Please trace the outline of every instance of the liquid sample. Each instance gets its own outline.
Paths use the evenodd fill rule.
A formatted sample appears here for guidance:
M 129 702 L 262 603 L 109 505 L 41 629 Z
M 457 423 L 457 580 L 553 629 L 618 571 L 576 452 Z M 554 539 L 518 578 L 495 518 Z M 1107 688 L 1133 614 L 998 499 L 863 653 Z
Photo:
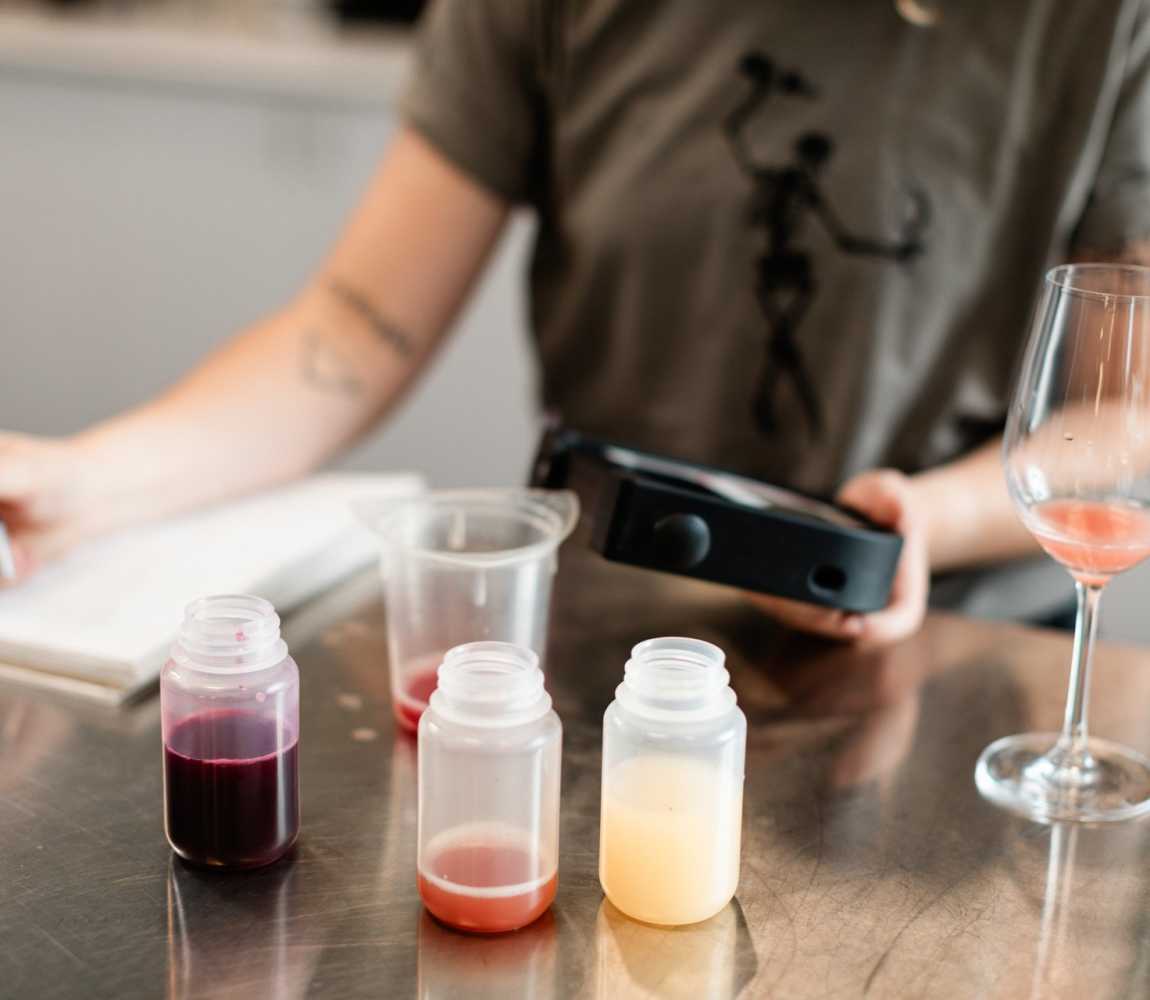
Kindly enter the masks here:
M 690 924 L 709 918 L 722 909 L 734 895 L 738 883 L 741 834 L 742 784 L 706 762 L 668 755 L 652 754 L 629 758 L 605 774 L 601 817 L 600 880 L 605 893 L 615 907 L 634 919 L 660 925 Z
M 420 896 L 428 910 L 441 921 L 462 930 L 480 933 L 497 933 L 519 929 L 540 917 L 552 903 L 557 889 L 557 870 L 552 864 L 550 874 L 540 874 L 542 866 L 538 853 L 503 839 L 484 839 L 481 831 L 450 835 L 442 847 L 429 845 L 417 875 Z
M 1112 575 L 1129 569 L 1150 555 L 1150 512 L 1137 507 L 1098 501 L 1056 500 L 1039 504 L 1029 513 L 1028 526 L 1043 549 L 1056 560 L 1064 565 L 1079 582 L 1089 585 L 1104 585 Z
M 294 844 L 299 827 L 297 734 L 282 732 L 275 719 L 240 711 L 210 711 L 187 718 L 172 729 L 164 749 L 166 830 L 170 844 L 181 857 L 198 864 L 232 867 L 258 867 L 278 860 Z
M 417 731 L 420 718 L 428 705 L 430 697 L 437 685 L 437 670 L 443 659 L 442 655 L 437 654 L 430 657 L 422 657 L 409 666 L 401 675 L 399 691 L 395 694 L 393 708 L 396 719 L 403 728 L 413 733 Z

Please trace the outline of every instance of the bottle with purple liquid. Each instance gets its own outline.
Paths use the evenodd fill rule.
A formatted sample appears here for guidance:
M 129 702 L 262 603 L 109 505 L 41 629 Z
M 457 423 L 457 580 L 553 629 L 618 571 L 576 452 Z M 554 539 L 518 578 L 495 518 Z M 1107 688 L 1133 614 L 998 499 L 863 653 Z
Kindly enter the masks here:
M 190 605 L 161 677 L 161 704 L 164 757 L 165 832 L 173 851 L 189 862 L 219 868 L 252 868 L 270 864 L 283 856 L 294 845 L 299 827 L 298 753 L 299 715 L 299 672 L 280 635 L 280 619 L 270 603 L 258 597 L 229 595 L 201 598 Z

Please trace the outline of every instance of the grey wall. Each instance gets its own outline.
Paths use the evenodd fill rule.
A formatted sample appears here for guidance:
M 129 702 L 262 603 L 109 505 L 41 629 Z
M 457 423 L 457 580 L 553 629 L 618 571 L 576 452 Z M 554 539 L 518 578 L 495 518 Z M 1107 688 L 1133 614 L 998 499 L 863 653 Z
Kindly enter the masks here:
M 262 96 L 253 92 L 0 70 L 0 428 L 47 434 L 68 433 L 154 394 L 236 329 L 285 300 L 326 249 L 373 169 L 395 122 L 385 103 L 355 106 L 334 101 Z M 420 468 L 437 485 L 494 484 L 522 479 L 534 435 L 531 368 L 524 332 L 519 281 L 529 226 L 514 225 L 491 270 L 434 370 L 388 426 L 356 449 L 343 464 L 369 469 Z

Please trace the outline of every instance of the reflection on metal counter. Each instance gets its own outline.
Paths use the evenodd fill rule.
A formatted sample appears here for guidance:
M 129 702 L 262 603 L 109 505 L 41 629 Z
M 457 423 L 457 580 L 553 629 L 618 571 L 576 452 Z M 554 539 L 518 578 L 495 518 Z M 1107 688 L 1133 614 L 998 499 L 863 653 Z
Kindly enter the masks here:
M 513 934 L 482 936 L 464 934 L 443 926 L 424 911 L 419 917 L 417 940 L 418 953 L 417 996 L 422 1000 L 505 1000 L 516 997 L 550 1000 L 568 995 L 559 980 L 557 921 L 553 913 L 547 912 L 532 924 Z
M 262 983 L 284 998 L 410 996 L 571 998 L 750 997 L 969 1000 L 973 997 L 1116 1000 L 1150 995 L 1150 823 L 1077 831 L 1072 863 L 1051 862 L 1051 830 L 1008 815 L 982 800 L 971 779 L 972 763 L 993 734 L 1058 723 L 1063 696 L 1050 671 L 1070 650 L 1065 635 L 932 614 L 919 637 L 893 650 L 865 651 L 784 637 L 735 595 L 714 587 L 609 564 L 570 545 L 563 554 L 549 654 L 548 686 L 565 727 L 559 894 L 547 917 L 511 939 L 470 939 L 429 922 L 421 908 L 414 876 L 416 852 L 415 740 L 396 733 L 387 688 L 386 646 L 377 598 L 340 604 L 342 624 L 292 647 L 301 668 L 303 830 L 293 862 L 224 878 L 175 864 L 160 832 L 156 806 L 162 795 L 156 700 L 117 713 L 0 682 L 0 851 L 5 881 L 0 906 L 0 993 L 19 998 L 261 996 Z M 630 921 L 605 906 L 597 878 L 602 719 L 628 651 L 640 639 L 679 631 L 720 644 L 748 724 L 742 870 L 736 901 L 704 924 L 667 931 Z M 1109 676 L 1092 704 L 1100 726 L 1132 746 L 1149 750 L 1150 677 L 1144 651 L 1102 646 L 1097 666 Z
M 595 928 L 595 997 L 599 1000 L 611 1000 L 622 995 L 663 1000 L 728 1000 L 737 997 L 754 975 L 757 964 L 744 913 L 735 900 L 710 919 L 702 923 L 669 929 L 650 926 L 625 917 L 606 898 L 599 907 Z
M 307 985 L 322 948 L 322 935 L 313 949 L 293 949 L 289 929 L 299 913 L 293 913 L 295 869 L 289 864 L 276 865 L 238 880 L 187 866 L 172 855 L 168 868 L 166 892 L 167 957 L 166 1000 L 181 1000 L 205 996 L 233 996 L 243 994 L 272 997 L 278 1000 L 300 1000 L 307 995 Z

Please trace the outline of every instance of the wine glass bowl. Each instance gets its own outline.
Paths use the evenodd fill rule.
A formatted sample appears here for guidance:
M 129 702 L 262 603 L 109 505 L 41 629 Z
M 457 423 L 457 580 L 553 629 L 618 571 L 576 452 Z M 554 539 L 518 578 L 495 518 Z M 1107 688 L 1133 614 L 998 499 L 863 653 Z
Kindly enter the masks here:
M 1123 265 L 1085 264 L 1059 266 L 1047 274 L 1008 417 L 1003 456 L 1008 489 L 1022 520 L 1046 553 L 1065 567 L 1076 583 L 1078 614 L 1066 712 L 1061 733 L 1033 733 L 999 739 L 984 751 L 976 768 L 976 782 L 983 796 L 1004 807 L 1037 820 L 1099 822 L 1126 819 L 1150 812 L 1150 760 L 1131 749 L 1089 736 L 1087 722 L 1091 660 L 1102 590 L 1111 578 L 1150 557 L 1150 268 Z

